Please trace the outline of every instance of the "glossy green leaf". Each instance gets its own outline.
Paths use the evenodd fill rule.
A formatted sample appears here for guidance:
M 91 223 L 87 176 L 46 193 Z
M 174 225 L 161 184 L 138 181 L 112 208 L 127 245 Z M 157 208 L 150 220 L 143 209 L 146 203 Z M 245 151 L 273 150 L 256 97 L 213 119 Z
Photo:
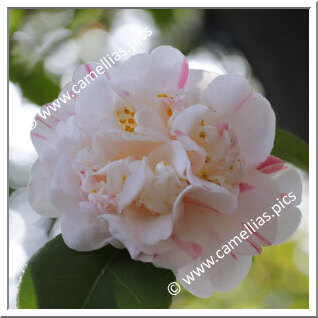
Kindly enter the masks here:
M 309 148 L 308 144 L 299 138 L 292 134 L 283 130 L 277 129 L 276 134 L 274 146 L 272 151 L 272 155 L 276 156 L 288 162 L 289 162 L 308 173 L 309 171 Z
M 171 296 L 167 290 L 167 285 L 176 279 L 170 270 L 156 268 L 151 264 L 132 260 L 126 250 L 107 246 L 97 251 L 85 252 L 78 252 L 71 249 L 66 246 L 60 235 L 50 241 L 31 258 L 23 274 L 18 295 L 18 308 L 44 308 L 48 309 L 67 308 L 89 308 L 93 309 L 110 308 L 168 308 L 171 304 Z
M 18 62 L 14 56 L 10 56 L 9 64 L 10 70 L 9 79 L 13 82 L 18 83 L 23 93 L 23 96 L 39 106 L 51 102 L 58 97 L 60 90 L 59 86 L 50 78 L 49 78 L 44 69 L 42 64 L 36 65 L 31 71 L 27 72 L 22 64 Z

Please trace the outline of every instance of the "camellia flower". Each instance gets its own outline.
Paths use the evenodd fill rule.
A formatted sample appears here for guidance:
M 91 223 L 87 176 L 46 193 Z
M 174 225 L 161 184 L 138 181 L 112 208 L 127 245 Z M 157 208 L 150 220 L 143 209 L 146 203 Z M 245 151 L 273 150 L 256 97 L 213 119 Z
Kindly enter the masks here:
M 280 159 L 270 156 L 275 134 L 275 115 L 268 101 L 253 90 L 245 78 L 234 75 L 217 75 L 197 70 L 189 70 L 187 60 L 178 50 L 167 46 L 160 46 L 149 54 L 136 54 L 111 72 L 96 76 L 90 72 L 97 66 L 88 64 L 81 66 L 64 92 L 68 90 L 88 73 L 92 74 L 93 82 L 45 121 L 41 120 L 30 134 L 39 157 L 32 168 L 29 186 L 29 198 L 34 209 L 40 214 L 59 218 L 63 237 L 68 246 L 78 251 L 89 251 L 111 244 L 118 248 L 127 248 L 133 259 L 152 263 L 156 266 L 172 270 L 189 291 L 201 297 L 209 297 L 214 290 L 227 291 L 237 285 L 248 273 L 253 255 L 261 252 L 261 247 L 284 242 L 297 229 L 301 216 L 297 206 L 301 199 L 301 182 L 296 170 L 288 166 Z M 213 267 L 189 285 L 181 281 L 183 277 L 244 229 L 243 225 L 252 219 L 259 224 L 264 211 L 269 211 L 272 205 L 292 191 L 296 198 L 294 203 L 286 206 L 280 216 L 274 217 Z

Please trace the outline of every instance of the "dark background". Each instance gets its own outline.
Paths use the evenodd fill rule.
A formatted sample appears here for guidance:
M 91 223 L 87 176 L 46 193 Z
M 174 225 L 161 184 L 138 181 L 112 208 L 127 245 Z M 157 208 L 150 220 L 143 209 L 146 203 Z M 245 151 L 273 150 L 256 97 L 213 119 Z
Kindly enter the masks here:
M 255 75 L 263 84 L 267 97 L 275 110 L 277 121 L 277 126 L 294 133 L 308 142 L 309 128 L 309 9 L 210 9 L 204 11 L 204 24 L 203 28 L 205 40 L 222 43 L 227 48 L 237 48 L 244 53 L 252 68 Z

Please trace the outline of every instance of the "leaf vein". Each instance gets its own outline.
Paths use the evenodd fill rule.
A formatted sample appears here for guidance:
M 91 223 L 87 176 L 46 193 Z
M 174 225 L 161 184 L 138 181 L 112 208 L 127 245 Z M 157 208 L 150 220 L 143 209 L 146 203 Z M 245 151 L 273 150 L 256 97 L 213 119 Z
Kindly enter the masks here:
M 127 289 L 136 300 L 140 305 L 142 303 L 138 296 L 120 279 L 109 267 L 109 272 L 123 287 Z

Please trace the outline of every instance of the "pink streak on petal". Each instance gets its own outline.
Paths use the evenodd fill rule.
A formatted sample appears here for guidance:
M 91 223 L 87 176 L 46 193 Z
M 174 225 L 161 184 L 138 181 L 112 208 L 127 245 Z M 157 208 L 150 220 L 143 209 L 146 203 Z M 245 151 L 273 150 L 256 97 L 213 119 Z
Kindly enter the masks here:
M 269 246 L 273 245 L 272 244 L 271 242 L 267 240 L 267 239 L 257 232 L 254 232 L 252 228 L 247 224 L 245 222 L 246 227 L 248 227 L 253 234 L 251 235 L 254 235 L 259 238 L 262 242 Z M 243 221 L 242 224 L 243 225 L 244 225 Z
M 35 132 L 31 132 L 31 136 L 32 135 L 36 137 L 44 140 L 47 141 L 48 139 L 44 136 Z
M 281 159 L 274 156 L 270 155 L 266 160 L 257 167 L 258 170 L 260 170 L 271 165 L 276 164 L 284 164 L 285 162 Z
M 248 183 L 242 182 L 240 182 L 239 185 L 240 189 L 240 193 L 244 192 L 245 191 L 252 190 L 250 189 L 255 189 L 255 186 L 252 185 Z
M 92 70 L 89 64 L 87 64 L 86 62 L 85 67 L 87 71 L 89 75 L 90 74 L 92 78 L 96 78 L 95 74 L 93 72 L 91 75 Z
M 248 239 L 247 240 L 252 247 L 259 253 L 257 254 L 261 254 L 262 250 L 260 246 Z
M 104 67 L 105 73 L 105 74 L 108 80 L 111 80 L 111 78 L 106 69 Z
M 186 136 L 186 134 L 179 130 L 174 130 L 174 132 L 173 132 L 176 136 L 181 137 L 182 136 Z
M 129 96 L 131 94 L 126 90 L 123 91 L 124 95 Z
M 192 259 L 196 259 L 201 253 L 202 251 L 202 247 L 198 244 L 194 242 L 186 242 L 182 240 L 175 235 L 172 235 L 172 238 L 181 250 L 182 250 L 189 255 Z
M 236 254 L 231 252 L 230 255 L 234 258 L 232 259 L 238 260 Z
M 279 164 L 277 165 L 273 165 L 268 167 L 261 170 L 262 173 L 267 174 L 273 173 L 276 172 L 283 170 L 287 168 L 288 167 L 283 164 Z
M 189 70 L 188 62 L 185 56 L 183 59 L 183 60 L 181 72 L 178 85 L 178 88 L 181 89 L 185 86 L 186 83 L 188 78 Z
M 51 115 L 52 118 L 57 122 L 61 121 L 55 117 L 56 116 Z
M 140 256 L 141 252 L 141 251 L 136 248 L 135 248 L 131 256 L 133 260 L 134 259 L 135 260 Z
M 140 252 L 136 259 L 139 259 L 144 255 L 143 252 L 140 251 Z
M 224 122 L 216 123 L 215 125 L 218 130 L 219 136 L 220 137 L 221 137 L 224 131 L 227 130 L 228 130 L 228 122 L 226 121 Z
M 35 118 L 38 120 L 49 128 L 50 128 L 51 130 L 52 126 L 45 122 L 42 118 L 38 117 Z
M 184 203 L 190 204 L 198 206 L 202 208 L 208 209 L 218 214 L 220 213 L 219 211 L 209 206 L 204 203 L 193 198 L 187 197 L 186 197 L 183 199 Z
M 249 98 L 251 96 L 249 95 L 245 98 L 235 107 L 234 112 L 235 112 L 239 111 Z
M 285 197 L 286 196 L 288 195 L 286 193 L 282 193 L 280 196 L 281 199 Z
M 256 232 L 253 234 L 257 237 L 267 245 L 270 246 L 272 245 L 270 241 L 269 241 L 260 234 L 257 232 Z

